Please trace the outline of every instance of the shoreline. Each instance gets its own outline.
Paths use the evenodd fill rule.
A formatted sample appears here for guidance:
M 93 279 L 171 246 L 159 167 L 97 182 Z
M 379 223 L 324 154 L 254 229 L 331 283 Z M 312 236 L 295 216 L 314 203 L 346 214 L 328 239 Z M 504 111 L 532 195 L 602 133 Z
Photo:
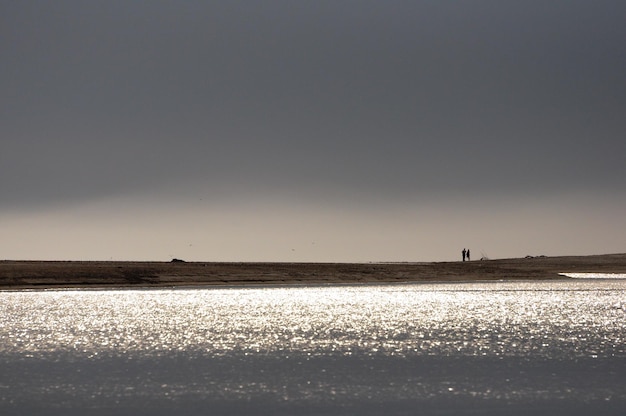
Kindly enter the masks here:
M 166 287 L 280 285 L 299 284 L 343 284 L 478 281 L 501 280 L 531 280 L 570 279 L 558 273 L 626 273 L 626 254 L 608 254 L 604 255 L 543 257 L 445 262 L 391 263 L 332 263 L 188 262 L 78 261 L 0 261 L 0 290 L 96 288 L 133 288 Z

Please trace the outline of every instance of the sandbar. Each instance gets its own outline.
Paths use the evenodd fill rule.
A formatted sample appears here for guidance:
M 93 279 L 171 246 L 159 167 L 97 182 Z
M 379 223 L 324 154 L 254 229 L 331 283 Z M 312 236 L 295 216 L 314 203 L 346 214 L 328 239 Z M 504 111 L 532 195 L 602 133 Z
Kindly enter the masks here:
M 494 280 L 504 280 L 567 279 L 559 273 L 626 273 L 626 254 L 608 254 L 604 255 L 547 257 L 543 256 L 505 259 L 449 262 L 295 263 L 249 262 L 186 262 L 182 261 L 152 262 L 114 261 L 0 261 L 0 290 L 76 288 L 211 286 L 310 284 L 335 284 L 437 282 Z

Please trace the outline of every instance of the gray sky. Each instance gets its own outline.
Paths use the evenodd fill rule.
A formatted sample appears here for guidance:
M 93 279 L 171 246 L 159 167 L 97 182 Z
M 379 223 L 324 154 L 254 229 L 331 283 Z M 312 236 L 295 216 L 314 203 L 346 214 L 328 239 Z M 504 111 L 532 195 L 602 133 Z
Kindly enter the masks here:
M 626 162 L 626 3 L 622 1 L 363 1 L 186 1 L 0 1 L 0 230 L 0 258 L 35 259 L 111 259 L 168 260 L 173 256 L 193 260 L 336 261 L 408 261 L 457 260 L 464 245 L 473 249 L 474 258 L 625 252 Z

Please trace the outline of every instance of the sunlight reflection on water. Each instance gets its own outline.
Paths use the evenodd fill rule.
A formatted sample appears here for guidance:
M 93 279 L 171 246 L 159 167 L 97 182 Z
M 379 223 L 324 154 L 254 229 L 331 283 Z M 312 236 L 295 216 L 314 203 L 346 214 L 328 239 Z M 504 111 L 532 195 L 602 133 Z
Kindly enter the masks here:
M 369 401 L 373 404 L 431 400 L 452 395 L 456 397 L 507 400 L 531 400 L 564 398 L 596 400 L 597 392 L 577 390 L 568 379 L 555 383 L 544 380 L 545 363 L 601 362 L 610 367 L 610 359 L 623 365 L 626 357 L 624 281 L 600 281 L 566 280 L 555 282 L 522 282 L 336 286 L 268 287 L 190 289 L 0 292 L 0 359 L 8 368 L 0 378 L 0 404 L 27 401 L 15 388 L 37 391 L 34 385 L 45 384 L 49 374 L 29 374 L 29 361 L 44 369 L 52 363 L 82 363 L 75 369 L 86 377 L 90 370 L 107 374 L 99 386 L 92 386 L 80 376 L 69 381 L 55 376 L 57 387 L 49 391 L 40 385 L 40 401 L 66 396 L 69 403 L 57 405 L 66 412 L 90 394 L 105 400 L 121 400 L 132 411 L 156 398 L 171 404 L 174 397 L 194 397 L 189 403 L 266 403 L 268 414 L 276 411 L 276 402 L 313 409 L 343 400 L 343 406 Z M 624 402 L 626 395 L 624 377 L 619 374 L 604 374 L 606 382 L 618 381 L 605 396 Z M 532 376 L 532 369 L 541 372 L 541 382 Z M 222 411 L 238 415 L 235 407 L 226 407 Z M 593 374 L 596 363 L 584 370 Z M 531 371 L 531 375 L 520 377 L 520 371 Z M 68 392 L 58 385 L 72 385 Z M 500 385 L 493 385 L 492 379 L 502 380 Z M 9 376 L 19 382 L 10 384 Z
M 614 273 L 561 273 L 561 275 L 566 276 L 571 278 L 582 279 L 626 279 L 626 274 Z

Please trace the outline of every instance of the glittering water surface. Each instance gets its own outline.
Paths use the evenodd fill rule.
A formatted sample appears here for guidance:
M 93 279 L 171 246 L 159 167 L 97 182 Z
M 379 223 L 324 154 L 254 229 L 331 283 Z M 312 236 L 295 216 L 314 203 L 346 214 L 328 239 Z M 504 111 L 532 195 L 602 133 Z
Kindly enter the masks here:
M 171 414 L 172 410 L 195 414 L 417 414 L 448 414 L 525 413 L 553 414 L 556 409 L 585 415 L 590 409 L 621 415 L 626 406 L 626 280 L 576 280 L 544 282 L 503 282 L 481 283 L 135 290 L 0 292 L 0 410 L 2 414 L 40 413 L 47 414 Z

